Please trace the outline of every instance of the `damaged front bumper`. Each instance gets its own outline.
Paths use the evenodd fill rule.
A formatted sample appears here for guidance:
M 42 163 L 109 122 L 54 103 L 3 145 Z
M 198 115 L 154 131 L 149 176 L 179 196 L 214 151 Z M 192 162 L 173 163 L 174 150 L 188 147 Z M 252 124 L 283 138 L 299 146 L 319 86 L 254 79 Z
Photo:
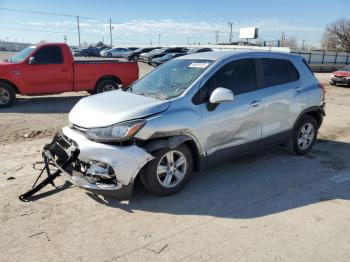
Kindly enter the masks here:
M 134 180 L 141 169 L 147 162 L 151 161 L 154 157 L 141 148 L 135 145 L 121 146 L 116 146 L 111 144 L 97 143 L 86 138 L 84 134 L 69 127 L 64 127 L 61 132 L 57 133 L 50 144 L 45 145 L 43 152 L 44 163 L 52 163 L 58 170 L 62 176 L 76 186 L 101 195 L 119 198 L 126 198 L 131 196 Z M 49 168 L 48 164 L 45 168 Z M 48 169 L 48 175 L 50 174 Z

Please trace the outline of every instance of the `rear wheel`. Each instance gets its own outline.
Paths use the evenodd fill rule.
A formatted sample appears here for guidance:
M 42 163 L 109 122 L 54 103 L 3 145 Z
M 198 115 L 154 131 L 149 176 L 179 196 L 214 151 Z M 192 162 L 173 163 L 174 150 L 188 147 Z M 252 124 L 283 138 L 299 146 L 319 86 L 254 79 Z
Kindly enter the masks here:
M 160 150 L 155 152 L 156 159 L 152 160 L 141 174 L 141 181 L 146 189 L 154 194 L 161 195 L 165 196 L 174 194 L 180 191 L 188 182 L 192 174 L 193 170 L 193 159 L 192 155 L 190 151 L 186 145 L 181 145 L 173 150 L 169 148 Z
M 133 59 L 134 61 L 138 61 L 139 57 L 138 56 L 134 56 Z
M 4 108 L 9 107 L 15 102 L 16 94 L 14 89 L 9 85 L 5 83 L 0 83 L 0 108 Z
M 316 121 L 312 116 L 306 115 L 300 119 L 300 120 L 288 144 L 288 148 L 290 153 L 296 155 L 304 155 L 308 153 L 312 148 L 315 142 L 316 142 L 318 130 L 318 125 Z
M 107 53 L 107 57 L 110 58 L 112 57 L 112 54 L 111 53 Z
M 96 89 L 96 93 L 101 93 L 110 91 L 119 89 L 119 82 L 113 79 L 106 79 L 99 82 Z

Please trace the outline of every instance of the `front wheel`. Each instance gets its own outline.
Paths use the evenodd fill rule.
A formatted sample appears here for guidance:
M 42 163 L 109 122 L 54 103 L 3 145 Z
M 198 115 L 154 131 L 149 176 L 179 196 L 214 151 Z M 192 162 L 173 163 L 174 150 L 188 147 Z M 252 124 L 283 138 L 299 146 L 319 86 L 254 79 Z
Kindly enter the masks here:
M 145 172 L 141 172 L 141 181 L 144 185 L 147 190 L 155 194 L 165 196 L 174 194 L 180 191 L 188 182 L 193 172 L 193 158 L 191 152 L 186 145 L 181 145 L 174 149 L 166 148 L 155 152 L 154 155 L 156 158 L 150 162 L 146 168 Z
M 5 83 L 0 83 L 0 108 L 4 108 L 9 107 L 15 102 L 16 94 L 13 88 L 9 85 Z
M 312 148 L 315 142 L 316 142 L 318 130 L 318 125 L 316 121 L 312 116 L 306 115 L 300 119 L 300 120 L 295 130 L 294 129 L 294 133 L 290 139 L 288 145 L 289 152 L 294 155 L 304 155 L 311 151 Z
M 112 54 L 111 53 L 107 53 L 107 57 L 110 58 L 112 57 Z

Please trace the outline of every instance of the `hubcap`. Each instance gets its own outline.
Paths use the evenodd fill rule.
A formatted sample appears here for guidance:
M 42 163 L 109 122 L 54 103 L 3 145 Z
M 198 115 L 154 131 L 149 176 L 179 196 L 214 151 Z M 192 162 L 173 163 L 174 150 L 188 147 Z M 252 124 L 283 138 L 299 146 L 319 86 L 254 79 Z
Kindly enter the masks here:
M 298 147 L 303 150 L 306 150 L 312 143 L 314 138 L 315 130 L 314 126 L 310 123 L 306 123 L 300 130 L 298 136 Z
M 10 98 L 10 93 L 5 89 L 0 87 L 0 104 L 5 104 L 9 102 Z
M 163 186 L 167 188 L 171 188 L 177 186 L 184 178 L 186 174 L 187 170 L 187 160 L 182 152 L 174 150 L 171 150 L 162 157 L 159 162 L 157 168 L 157 176 L 159 183 Z
M 103 92 L 111 91 L 117 89 L 118 87 L 112 84 L 108 84 L 103 87 Z

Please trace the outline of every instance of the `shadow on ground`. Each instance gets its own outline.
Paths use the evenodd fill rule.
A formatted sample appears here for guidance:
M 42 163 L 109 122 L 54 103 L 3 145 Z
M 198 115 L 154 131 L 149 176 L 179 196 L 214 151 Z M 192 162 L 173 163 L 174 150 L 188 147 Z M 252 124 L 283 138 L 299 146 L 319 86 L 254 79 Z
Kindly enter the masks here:
M 56 96 L 34 97 L 21 97 L 16 100 L 15 104 L 11 107 L 0 110 L 0 114 L 3 113 L 68 113 L 78 101 L 87 95 L 79 95 L 77 96 Z
M 160 213 L 166 213 L 180 215 L 199 215 L 230 218 L 251 218 L 264 216 L 305 206 L 324 201 L 340 199 L 350 199 L 350 164 L 348 160 L 350 156 L 350 144 L 348 143 L 326 140 L 319 140 L 312 152 L 305 156 L 289 156 L 281 147 L 257 153 L 208 169 L 196 174 L 187 186 L 178 194 L 166 197 L 160 197 L 152 195 L 139 186 L 134 189 L 133 195 L 129 201 L 121 201 L 88 193 L 85 193 L 94 200 L 109 207 L 122 209 L 131 213 L 138 210 Z

